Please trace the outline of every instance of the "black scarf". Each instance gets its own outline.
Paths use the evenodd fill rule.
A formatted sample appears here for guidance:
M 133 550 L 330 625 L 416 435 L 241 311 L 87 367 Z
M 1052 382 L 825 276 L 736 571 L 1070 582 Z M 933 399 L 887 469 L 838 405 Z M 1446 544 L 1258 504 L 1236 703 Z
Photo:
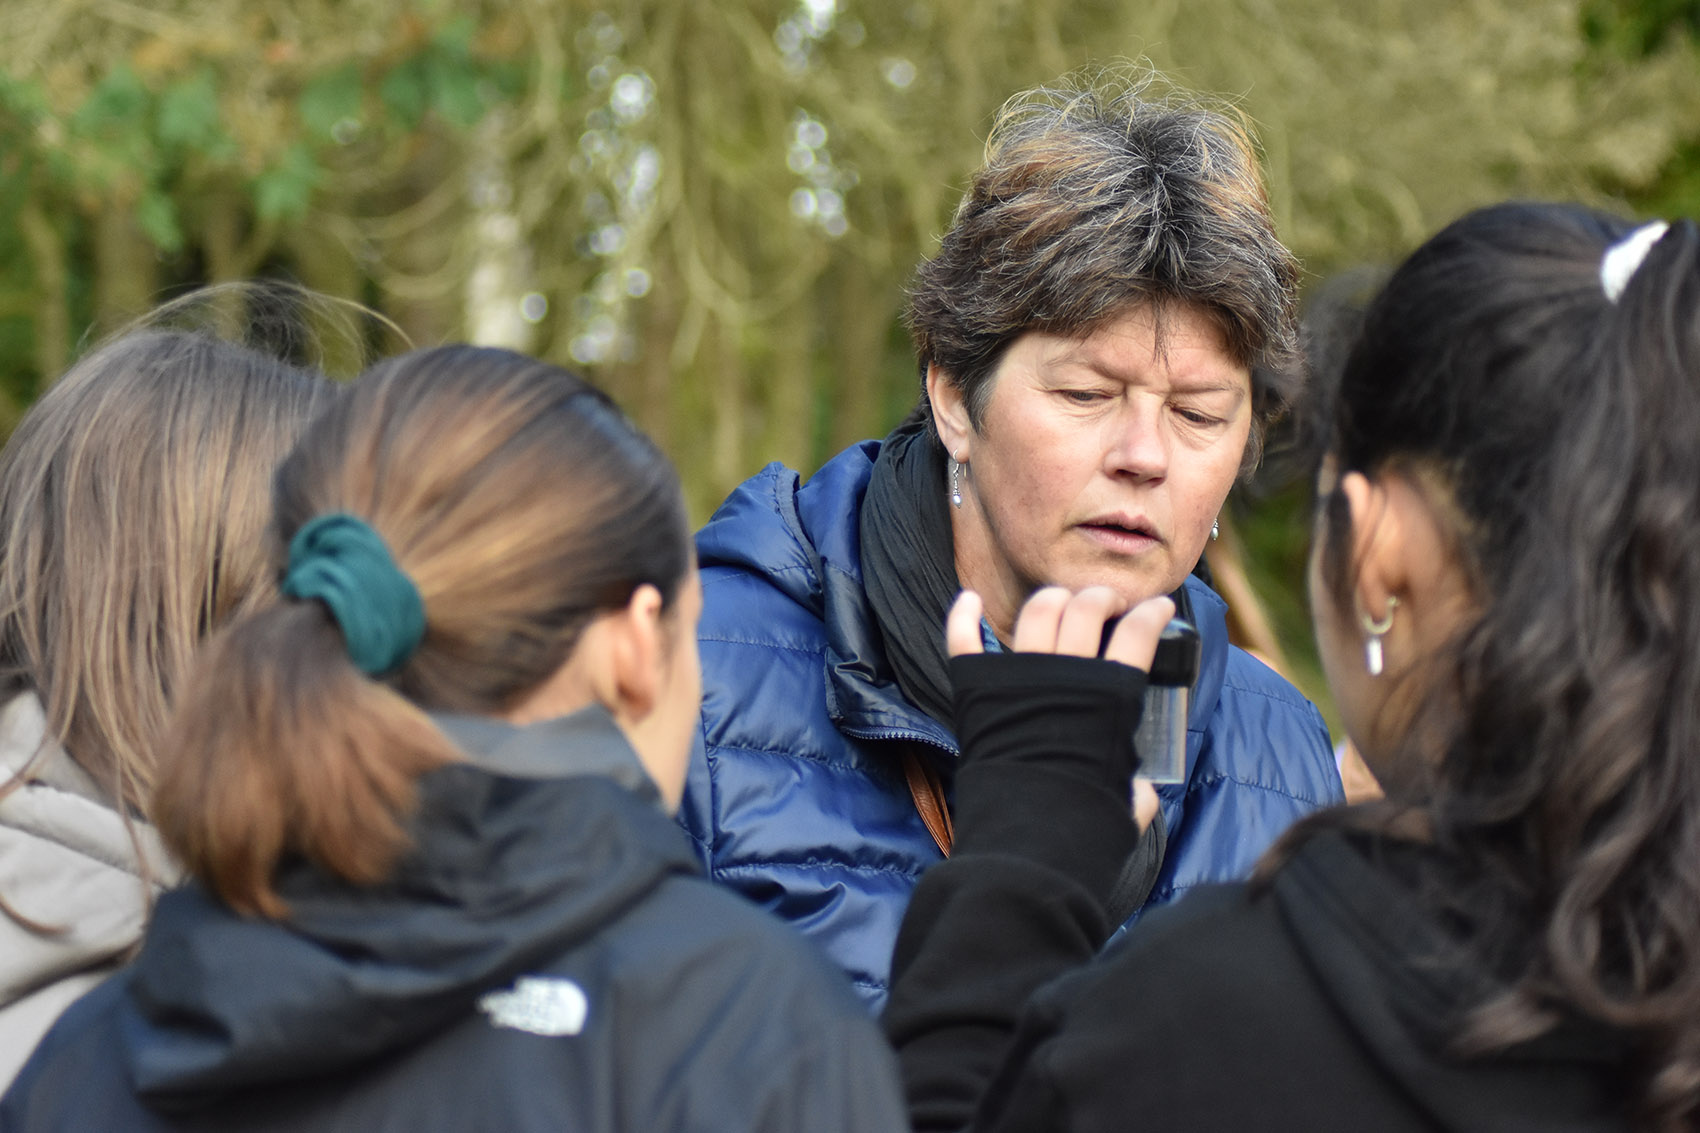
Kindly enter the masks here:
M 887 437 L 877 458 L 861 510 L 859 527 L 863 584 L 894 675 L 906 699 L 948 728 L 953 726 L 944 632 L 945 617 L 961 586 L 956 573 L 943 448 L 928 437 L 925 419 L 910 419 Z

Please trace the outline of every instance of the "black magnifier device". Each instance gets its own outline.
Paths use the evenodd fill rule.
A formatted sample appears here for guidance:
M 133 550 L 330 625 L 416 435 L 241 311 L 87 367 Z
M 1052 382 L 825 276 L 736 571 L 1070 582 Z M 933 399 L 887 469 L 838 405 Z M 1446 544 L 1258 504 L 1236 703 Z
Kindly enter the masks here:
M 1135 749 L 1140 758 L 1140 775 L 1154 783 L 1180 783 L 1186 779 L 1186 742 L 1190 692 L 1199 675 L 1202 651 L 1200 635 L 1189 621 L 1176 617 L 1169 621 L 1160 637 L 1150 671 L 1141 719 L 1134 736 Z

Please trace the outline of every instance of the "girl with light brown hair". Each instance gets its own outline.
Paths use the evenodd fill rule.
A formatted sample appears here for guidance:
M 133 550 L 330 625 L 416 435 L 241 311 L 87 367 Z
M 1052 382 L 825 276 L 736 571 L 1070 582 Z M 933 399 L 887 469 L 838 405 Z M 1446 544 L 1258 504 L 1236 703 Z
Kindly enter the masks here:
M 163 898 L 136 962 L 64 1016 L 0 1105 L 0 1125 L 19 1130 L 242 1128 L 247 1129 L 890 1130 L 905 1124 L 890 1051 L 837 975 L 788 929 L 702 878 L 686 836 L 674 822 L 702 692 L 695 633 L 701 598 L 680 484 L 664 456 L 598 391 L 562 369 L 506 351 L 460 346 L 421 351 L 378 365 L 312 425 L 277 474 L 271 537 L 283 598 L 231 626 L 204 651 L 178 702 L 163 753 L 152 809 L 162 838 L 194 880 Z
M 7 1083 L 59 1011 L 125 960 L 139 939 L 154 893 L 176 873 L 143 815 L 169 707 L 199 640 L 233 614 L 249 608 L 270 582 L 260 545 L 272 472 L 331 387 L 323 378 L 248 349 L 196 332 L 152 328 L 124 334 L 86 356 L 41 395 L 0 453 L 0 1085 Z

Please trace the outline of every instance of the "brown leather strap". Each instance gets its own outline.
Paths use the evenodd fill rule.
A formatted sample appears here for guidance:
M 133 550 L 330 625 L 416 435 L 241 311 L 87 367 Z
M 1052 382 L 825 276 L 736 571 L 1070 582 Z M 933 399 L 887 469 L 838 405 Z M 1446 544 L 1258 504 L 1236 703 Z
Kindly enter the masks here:
M 916 808 L 929 832 L 943 855 L 948 858 L 953 844 L 953 826 L 942 782 L 935 771 L 913 750 L 905 750 L 903 756 L 904 771 Z

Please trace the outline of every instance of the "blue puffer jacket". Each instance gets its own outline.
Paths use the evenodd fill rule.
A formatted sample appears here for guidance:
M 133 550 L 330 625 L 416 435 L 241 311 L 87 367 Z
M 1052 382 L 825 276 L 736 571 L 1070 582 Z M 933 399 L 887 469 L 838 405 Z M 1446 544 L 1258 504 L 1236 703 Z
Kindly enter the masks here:
M 958 748 L 951 732 L 905 700 L 889 668 L 861 581 L 858 517 L 880 442 L 867 441 L 840 454 L 799 489 L 797 473 L 774 463 L 736 489 L 697 536 L 705 603 L 699 631 L 705 680 L 701 743 L 693 755 L 680 820 L 694 840 L 712 879 L 737 889 L 813 938 L 845 970 L 871 1008 L 884 1004 L 891 951 L 908 899 L 922 871 L 942 858 L 915 806 L 900 763 L 903 744 L 927 752 L 947 784 Z M 1344 799 L 1325 728 L 1317 710 L 1283 679 L 1227 641 L 1224 602 L 1193 578 L 1187 584 L 1204 646 L 1202 671 L 1189 716 L 1188 782 L 1158 789 L 1169 834 L 1165 863 L 1147 904 L 1164 903 L 1194 884 L 1242 878 L 1267 846 L 1299 816 Z

